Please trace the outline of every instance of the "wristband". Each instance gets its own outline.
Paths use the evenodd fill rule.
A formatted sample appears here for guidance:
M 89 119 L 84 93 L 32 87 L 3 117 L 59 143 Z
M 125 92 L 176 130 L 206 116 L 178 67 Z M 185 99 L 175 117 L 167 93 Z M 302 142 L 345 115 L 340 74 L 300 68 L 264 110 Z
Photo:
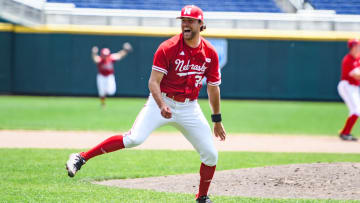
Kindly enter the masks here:
M 211 117 L 212 122 L 221 122 L 222 120 L 221 114 L 212 114 Z

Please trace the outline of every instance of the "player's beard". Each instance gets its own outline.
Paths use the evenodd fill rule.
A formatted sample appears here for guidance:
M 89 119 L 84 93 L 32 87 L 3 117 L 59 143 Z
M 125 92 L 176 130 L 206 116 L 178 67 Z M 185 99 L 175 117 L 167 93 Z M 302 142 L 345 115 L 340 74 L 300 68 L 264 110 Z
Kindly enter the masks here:
M 193 40 L 197 34 L 195 31 L 189 31 L 187 32 L 183 31 L 183 36 L 185 40 Z

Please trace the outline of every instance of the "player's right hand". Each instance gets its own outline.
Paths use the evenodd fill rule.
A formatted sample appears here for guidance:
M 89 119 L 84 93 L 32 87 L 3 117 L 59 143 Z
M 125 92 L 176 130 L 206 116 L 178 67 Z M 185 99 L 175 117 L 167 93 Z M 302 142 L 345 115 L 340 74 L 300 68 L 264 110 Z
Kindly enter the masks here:
M 133 49 L 130 43 L 128 42 L 127 42 L 123 44 L 123 49 L 127 51 L 128 52 L 132 52 Z
M 221 122 L 215 122 L 214 125 L 214 134 L 218 139 L 219 137 L 220 141 L 224 141 L 226 137 L 226 133 L 223 125 Z
M 97 46 L 93 46 L 92 49 L 92 53 L 97 54 L 99 50 Z
M 161 110 L 161 114 L 164 118 L 169 119 L 172 117 L 172 114 L 170 109 L 167 105 L 163 105 L 160 110 Z

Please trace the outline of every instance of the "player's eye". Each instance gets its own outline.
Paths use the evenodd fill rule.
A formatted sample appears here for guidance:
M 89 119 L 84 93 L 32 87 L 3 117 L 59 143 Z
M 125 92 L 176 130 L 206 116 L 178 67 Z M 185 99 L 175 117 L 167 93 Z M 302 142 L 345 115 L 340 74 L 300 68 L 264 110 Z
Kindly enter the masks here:
M 190 24 L 194 22 L 194 20 L 192 19 L 182 19 L 182 23 L 189 23 Z

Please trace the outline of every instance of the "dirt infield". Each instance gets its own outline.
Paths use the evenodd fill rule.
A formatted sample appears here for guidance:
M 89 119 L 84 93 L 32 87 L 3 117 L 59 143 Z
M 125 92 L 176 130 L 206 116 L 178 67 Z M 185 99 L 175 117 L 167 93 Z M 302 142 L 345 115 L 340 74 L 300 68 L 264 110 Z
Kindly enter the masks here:
M 330 164 L 320 163 L 314 164 L 300 164 L 242 169 L 234 170 L 220 171 L 216 172 L 209 191 L 210 195 L 236 196 L 251 197 L 284 198 L 326 199 L 353 200 L 360 200 L 360 163 L 332 163 Z M 111 180 L 98 182 L 93 183 L 109 186 L 113 186 L 125 188 L 147 189 L 164 192 L 172 192 L 196 194 L 198 189 L 199 174 L 187 174 L 185 175 L 180 175 L 156 177 L 132 179 Z
M 360 163 L 317 163 L 313 164 L 305 164 L 278 166 L 222 171 L 216 172 L 210 191 L 210 195 L 240 196 L 253 197 L 284 198 L 336 199 L 347 200 L 360 200 Z M 246 151 L 269 152 L 314 152 L 337 153 L 360 153 L 360 142 L 344 142 L 335 136 L 275 135 L 241 134 L 239 135 L 228 135 L 226 142 L 215 141 L 216 148 L 220 151 Z M 116 134 L 115 132 L 41 131 L 7 130 L 0 130 L 0 148 L 69 148 L 73 149 L 90 148 L 110 136 Z M 197 190 L 199 178 L 199 174 L 180 175 L 133 179 L 101 181 L 96 184 L 129 188 L 147 189 L 168 192 L 190 193 L 195 194 Z M 175 133 L 154 133 L 145 142 L 135 149 L 159 149 L 182 150 L 194 150 L 181 134 Z
M 324 136 L 288 135 L 281 135 L 245 134 L 233 135 L 229 134 L 225 142 L 221 142 L 215 139 L 216 148 L 220 151 L 236 151 L 271 152 L 316 152 L 339 153 L 360 153 L 360 142 L 346 142 L 342 141 L 336 136 Z M 85 148 L 89 148 L 97 144 L 112 135 L 117 133 L 111 132 L 57 131 L 36 131 L 14 130 L 0 130 L 0 148 L 70 148 L 74 149 Z M 159 149 L 182 150 L 193 150 L 191 145 L 180 133 L 156 133 L 151 135 L 144 143 L 135 149 Z

